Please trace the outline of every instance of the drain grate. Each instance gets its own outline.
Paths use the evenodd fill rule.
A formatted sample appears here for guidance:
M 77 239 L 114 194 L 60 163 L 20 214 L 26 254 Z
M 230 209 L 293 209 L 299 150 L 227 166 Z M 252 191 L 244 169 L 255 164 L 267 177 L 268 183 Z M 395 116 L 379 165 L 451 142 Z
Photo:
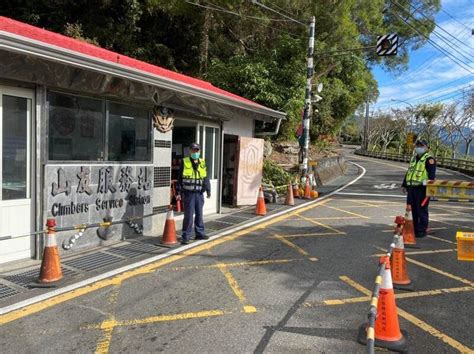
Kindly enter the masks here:
M 89 254 L 81 257 L 64 262 L 65 265 L 86 271 L 96 270 L 114 263 L 122 261 L 123 259 L 115 256 L 100 252 Z
M 23 272 L 9 275 L 2 277 L 5 279 L 17 285 L 27 288 L 29 284 L 36 282 L 39 276 L 40 271 L 38 267 L 37 269 L 33 269 Z M 77 273 L 71 270 L 66 268 L 61 268 L 64 276 L 76 275 Z
M 116 254 L 128 258 L 132 258 L 147 254 L 153 253 L 159 249 L 159 248 L 150 243 L 145 243 L 137 242 L 126 245 L 109 249 L 106 252 Z
M 5 285 L 1 284 L 0 285 L 0 299 L 4 299 L 9 297 L 20 293 L 20 292 Z
M 231 224 L 218 221 L 212 221 L 205 223 L 205 229 L 216 230 L 216 231 L 219 230 L 224 229 L 229 227 L 233 225 Z
M 248 220 L 248 218 L 234 215 L 230 215 L 222 218 L 217 219 L 217 221 L 233 224 L 238 224 L 244 222 Z

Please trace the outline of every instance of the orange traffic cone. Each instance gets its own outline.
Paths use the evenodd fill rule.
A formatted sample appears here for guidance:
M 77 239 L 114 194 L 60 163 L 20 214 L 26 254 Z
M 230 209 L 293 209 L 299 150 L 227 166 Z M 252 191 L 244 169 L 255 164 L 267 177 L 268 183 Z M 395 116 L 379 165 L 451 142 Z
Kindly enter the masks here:
M 45 238 L 45 246 L 43 251 L 43 255 L 39 278 L 37 283 L 44 284 L 48 284 L 53 283 L 62 279 L 63 277 L 58 248 L 56 238 L 56 223 L 55 219 L 48 219 L 46 224 L 47 228 L 47 234 Z
M 311 199 L 311 188 L 309 178 L 307 174 L 306 176 L 306 180 L 304 194 L 304 199 Z
M 181 199 L 176 199 L 176 212 L 181 213 L 182 211 L 182 206 Z
M 420 248 L 416 246 L 416 241 L 415 237 L 413 219 L 412 220 L 411 205 L 407 203 L 405 217 L 405 221 L 403 227 L 403 239 L 404 245 L 408 248 Z
M 296 185 L 293 185 L 293 194 L 295 198 L 299 198 L 300 196 L 299 192 L 299 188 L 298 184 L 294 184 Z
M 291 183 L 288 184 L 286 200 L 285 201 L 285 205 L 295 206 L 293 205 L 295 205 L 293 193 L 293 189 Z
M 260 187 L 257 201 L 255 214 L 263 216 L 266 215 L 266 208 L 263 191 L 262 187 Z
M 406 262 L 403 238 L 402 236 L 396 236 L 397 240 L 394 247 L 390 261 L 392 279 L 393 281 L 393 286 L 395 289 L 408 290 L 413 290 L 413 286 L 407 272 L 407 262 Z
M 162 238 L 161 244 L 166 245 L 173 245 L 177 244 L 176 227 L 175 225 L 174 214 L 172 207 L 171 206 L 167 214 L 164 230 Z
M 390 269 L 390 262 L 388 256 L 382 256 L 379 261 L 385 265 L 385 270 L 383 274 L 382 281 L 379 292 L 377 307 L 377 315 L 375 323 L 375 346 L 399 352 L 407 352 L 407 335 L 406 331 L 400 330 L 394 293 Z M 365 324 L 360 327 L 358 339 L 360 343 L 366 344 L 366 331 L 367 325 Z

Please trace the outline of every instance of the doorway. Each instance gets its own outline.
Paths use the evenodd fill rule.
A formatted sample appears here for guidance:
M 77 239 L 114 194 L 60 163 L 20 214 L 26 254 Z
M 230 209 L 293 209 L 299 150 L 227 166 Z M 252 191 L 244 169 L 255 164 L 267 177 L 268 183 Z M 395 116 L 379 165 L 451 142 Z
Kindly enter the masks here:
M 31 133 L 31 126 L 33 118 L 33 91 L 24 89 L 0 86 L 0 201 L 0 235 L 3 239 L 0 243 L 0 264 L 26 258 L 30 258 L 34 243 L 34 236 L 24 237 L 32 232 L 34 223 L 31 183 L 32 138 Z
M 236 187 L 235 183 L 236 175 L 237 152 L 238 140 L 238 136 L 234 135 L 224 134 L 224 140 L 223 163 L 222 200 L 222 204 L 227 206 L 231 206 L 235 205 L 235 195 Z

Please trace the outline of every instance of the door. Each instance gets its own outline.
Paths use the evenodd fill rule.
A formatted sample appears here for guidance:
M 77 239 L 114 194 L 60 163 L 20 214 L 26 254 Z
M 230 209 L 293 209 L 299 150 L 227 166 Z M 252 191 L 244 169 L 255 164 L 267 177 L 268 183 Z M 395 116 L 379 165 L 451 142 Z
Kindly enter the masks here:
M 31 189 L 31 130 L 33 99 L 33 91 L 16 88 L 11 88 L 0 86 L 0 211 L 0 263 L 31 257 L 33 242 L 33 236 L 27 237 L 22 236 L 32 232 L 33 224 Z
M 264 140 L 255 138 L 239 137 L 238 144 L 238 156 L 236 180 L 236 205 L 239 206 L 256 204 L 258 195 L 258 191 L 261 185 L 263 168 L 263 156 Z
M 220 194 L 218 190 L 219 185 L 218 181 L 220 140 L 220 130 L 218 127 L 209 125 L 198 125 L 198 140 L 201 147 L 202 155 L 206 162 L 208 178 L 209 178 L 211 186 L 211 199 L 205 199 L 204 210 L 203 208 L 204 213 L 216 213 L 217 211 L 218 200 Z

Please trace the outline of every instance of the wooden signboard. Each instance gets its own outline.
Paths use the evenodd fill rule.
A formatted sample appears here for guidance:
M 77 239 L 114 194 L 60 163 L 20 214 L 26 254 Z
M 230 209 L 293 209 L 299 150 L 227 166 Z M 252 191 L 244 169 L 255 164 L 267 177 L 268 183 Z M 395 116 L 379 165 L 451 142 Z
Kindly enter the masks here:
M 237 162 L 237 169 L 235 185 L 237 186 L 235 194 L 235 203 L 237 206 L 246 205 L 252 205 L 256 204 L 259 189 L 262 181 L 263 163 L 264 140 L 255 138 L 239 137 L 238 145 Z

